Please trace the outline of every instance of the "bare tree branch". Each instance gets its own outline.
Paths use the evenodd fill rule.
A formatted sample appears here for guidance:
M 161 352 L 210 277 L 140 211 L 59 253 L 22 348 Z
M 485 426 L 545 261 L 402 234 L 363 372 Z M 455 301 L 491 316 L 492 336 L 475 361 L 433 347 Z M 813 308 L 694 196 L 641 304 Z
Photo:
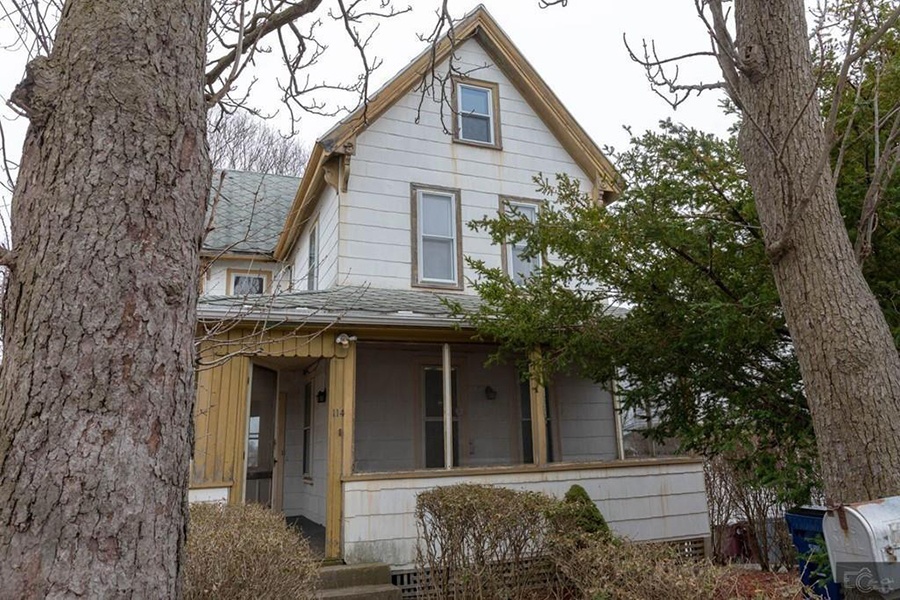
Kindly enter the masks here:
M 299 177 L 303 174 L 308 158 L 308 152 L 297 137 L 284 136 L 276 129 L 270 126 L 261 118 L 256 117 L 246 111 L 229 114 L 223 110 L 216 109 L 208 113 L 207 136 L 211 161 L 215 168 L 266 173 Z
M 857 236 L 854 248 L 858 263 L 862 264 L 872 252 L 871 238 L 877 225 L 877 208 L 882 198 L 884 189 L 895 173 L 900 159 L 900 118 L 900 110 L 896 110 L 894 114 L 892 126 L 885 143 L 886 151 L 877 156 L 877 164 L 865 196 L 859 221 L 857 225 Z M 876 128 L 876 138 L 879 136 Z
M 242 54 L 255 48 L 257 43 L 271 32 L 275 31 L 316 10 L 323 0 L 302 0 L 295 3 L 280 2 L 276 4 L 274 10 L 267 14 L 258 14 L 254 15 L 246 30 L 241 29 L 242 43 L 212 63 L 212 67 L 206 72 L 206 85 L 211 86 L 238 60 Z M 278 8 L 287 4 L 287 8 L 279 12 Z M 242 13 L 243 4 L 237 9 Z
M 646 38 L 642 40 L 643 50 L 643 58 L 639 58 L 633 51 L 627 41 L 627 37 L 623 32 L 623 42 L 632 61 L 641 65 L 645 70 L 646 76 L 651 85 L 651 90 L 675 109 L 693 94 L 698 95 L 704 91 L 716 89 L 728 89 L 725 82 L 683 84 L 679 82 L 680 71 L 676 63 L 674 74 L 670 74 L 665 71 L 665 65 L 692 58 L 711 56 L 716 57 L 715 53 L 711 51 L 702 51 L 684 54 L 663 59 L 659 58 L 654 41 L 651 41 L 649 48 Z M 664 94 L 659 91 L 660 88 L 666 88 L 669 95 Z

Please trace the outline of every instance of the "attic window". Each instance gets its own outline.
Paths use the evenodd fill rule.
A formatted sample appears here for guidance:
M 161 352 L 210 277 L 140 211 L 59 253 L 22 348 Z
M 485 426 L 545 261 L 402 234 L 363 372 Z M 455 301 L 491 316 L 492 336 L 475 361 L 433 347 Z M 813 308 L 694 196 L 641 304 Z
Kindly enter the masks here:
M 455 83 L 455 104 L 456 118 L 454 136 L 455 141 L 496 148 L 500 148 L 499 109 L 499 90 L 497 84 L 488 82 L 481 82 L 467 79 Z
M 248 271 L 232 269 L 227 269 L 227 278 L 228 286 L 227 295 L 243 296 L 263 294 L 268 292 L 271 284 L 271 272 L 267 271 Z

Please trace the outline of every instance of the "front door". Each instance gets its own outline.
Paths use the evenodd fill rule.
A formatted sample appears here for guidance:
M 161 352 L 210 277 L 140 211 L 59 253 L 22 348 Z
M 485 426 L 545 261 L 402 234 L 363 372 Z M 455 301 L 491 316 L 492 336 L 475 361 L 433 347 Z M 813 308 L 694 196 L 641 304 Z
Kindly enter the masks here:
M 273 503 L 273 479 L 275 448 L 276 402 L 277 394 L 277 372 L 258 365 L 253 365 L 251 385 L 249 420 L 247 426 L 246 479 L 246 502 L 255 502 L 271 508 Z

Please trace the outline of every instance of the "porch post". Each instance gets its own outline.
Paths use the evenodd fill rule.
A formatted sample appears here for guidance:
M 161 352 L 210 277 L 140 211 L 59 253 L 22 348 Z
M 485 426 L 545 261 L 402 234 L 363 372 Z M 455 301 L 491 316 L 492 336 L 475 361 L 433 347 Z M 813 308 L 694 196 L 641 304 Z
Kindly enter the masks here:
M 530 352 L 529 361 L 531 418 L 533 449 L 533 463 L 538 466 L 547 464 L 547 417 L 546 413 L 545 388 L 540 367 L 541 359 L 541 351 L 539 347 Z
M 444 343 L 442 351 L 443 401 L 444 451 L 444 462 L 446 470 L 453 468 L 453 417 L 452 394 L 452 372 L 450 347 L 448 343 Z
M 326 389 L 327 406 L 328 410 L 327 431 L 326 508 L 325 522 L 326 534 L 325 559 L 340 559 L 342 552 L 342 515 L 343 501 L 342 492 L 343 446 L 342 431 L 344 420 L 344 408 L 345 358 L 336 355 L 329 360 L 328 385 Z

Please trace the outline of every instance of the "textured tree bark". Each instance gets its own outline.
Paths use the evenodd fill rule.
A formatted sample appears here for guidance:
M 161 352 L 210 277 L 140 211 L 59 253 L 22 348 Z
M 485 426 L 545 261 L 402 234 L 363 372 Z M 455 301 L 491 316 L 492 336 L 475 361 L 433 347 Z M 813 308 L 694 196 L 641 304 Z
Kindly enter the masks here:
M 900 358 L 883 315 L 858 266 L 837 204 L 834 186 L 827 166 L 814 188 L 811 184 L 816 166 L 826 148 L 824 128 L 813 91 L 815 82 L 802 0 L 738 0 L 735 13 L 741 66 L 739 97 L 745 113 L 739 140 L 767 244 L 772 245 L 791 229 L 785 251 L 772 254 L 773 269 L 786 319 L 793 339 L 814 424 L 827 496 L 831 501 L 847 503 L 900 494 Z M 798 210 L 805 188 L 813 190 L 806 205 Z M 797 213 L 793 227 L 788 225 L 792 210 Z M 774 158 L 783 147 L 783 164 Z
M 210 175 L 205 142 L 205 104 L 202 89 L 208 9 L 206 0 L 67 1 L 51 56 L 35 61 L 12 99 L 29 114 L 30 122 L 12 208 L 15 261 L 4 300 L 4 355 L 0 375 L 0 598 L 114 597 L 165 598 L 180 594 L 180 559 L 185 537 L 193 394 L 192 343 L 194 335 L 199 243 Z

